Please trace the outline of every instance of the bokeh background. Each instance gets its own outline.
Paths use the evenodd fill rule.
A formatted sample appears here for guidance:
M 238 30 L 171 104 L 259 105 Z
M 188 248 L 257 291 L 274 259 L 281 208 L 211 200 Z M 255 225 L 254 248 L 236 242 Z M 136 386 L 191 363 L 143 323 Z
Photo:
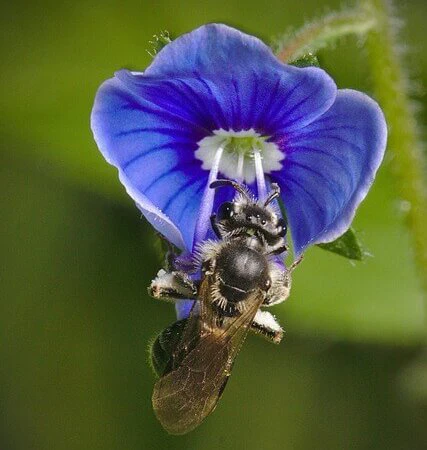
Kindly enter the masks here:
M 173 307 L 149 299 L 145 289 L 161 265 L 152 229 L 145 222 L 96 148 L 88 123 L 94 95 L 100 83 L 122 67 L 142 70 L 151 60 L 146 50 L 152 35 L 165 28 L 176 36 L 206 22 L 221 21 L 267 39 L 295 24 L 340 6 L 338 1 L 245 0 L 185 1 L 160 0 L 84 1 L 3 2 L 0 20 L 1 48 L 0 196 L 1 200 L 0 385 L 0 450 L 160 449 L 427 449 L 427 354 L 423 348 L 425 340 L 425 319 L 419 280 L 412 260 L 410 239 L 403 223 L 403 209 L 387 158 L 368 197 L 359 210 L 354 225 L 372 257 L 357 265 L 317 248 L 310 249 L 295 275 L 291 299 L 273 310 L 287 330 L 281 346 L 272 345 L 255 336 L 249 336 L 239 356 L 233 374 L 218 409 L 200 428 L 183 437 L 169 437 L 155 420 L 150 401 L 154 378 L 147 363 L 147 342 L 174 319 Z M 366 55 L 356 39 L 346 39 L 333 49 L 320 53 L 321 64 L 333 75 L 339 86 L 371 91 Z M 427 2 L 407 1 L 399 13 L 406 23 L 402 44 L 409 47 L 407 62 L 416 78 L 427 87 L 427 55 L 424 46 Z M 414 93 L 420 105 L 426 104 L 423 89 Z M 426 121 L 425 111 L 418 115 L 422 126 Z

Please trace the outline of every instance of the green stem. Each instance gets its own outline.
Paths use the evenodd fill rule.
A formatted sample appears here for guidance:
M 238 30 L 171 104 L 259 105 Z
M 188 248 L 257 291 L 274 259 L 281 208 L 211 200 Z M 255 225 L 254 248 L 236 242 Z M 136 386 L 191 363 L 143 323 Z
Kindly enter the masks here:
M 332 44 L 340 38 L 349 35 L 356 35 L 363 36 L 376 25 L 375 15 L 367 8 L 354 8 L 328 14 L 319 19 L 307 24 L 298 31 L 291 32 L 276 41 L 273 45 L 276 51 L 276 55 L 282 62 L 292 62 L 310 53 L 316 53 L 321 49 Z
M 388 149 L 390 164 L 397 179 L 400 196 L 406 206 L 406 221 L 412 235 L 415 260 L 421 277 L 421 281 L 425 294 L 427 292 L 427 197 L 424 154 L 414 112 L 414 106 L 409 96 L 409 78 L 402 59 L 402 55 L 397 46 L 397 26 L 392 11 L 392 2 L 388 0 L 365 0 L 365 5 L 375 12 L 378 24 L 376 28 L 368 34 L 366 44 L 368 51 L 376 96 L 385 114 L 389 129 Z

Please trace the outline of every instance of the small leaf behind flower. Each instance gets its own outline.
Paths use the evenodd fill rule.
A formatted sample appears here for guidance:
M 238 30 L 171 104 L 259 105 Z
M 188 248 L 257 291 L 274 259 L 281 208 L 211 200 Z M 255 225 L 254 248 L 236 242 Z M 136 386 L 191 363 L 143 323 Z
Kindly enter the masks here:
M 165 30 L 164 30 L 159 33 L 160 34 L 153 35 L 153 39 L 149 41 L 151 48 L 147 50 L 150 56 L 154 57 L 160 50 L 172 41 L 170 37 L 169 32 Z
M 352 260 L 362 261 L 365 257 L 367 253 L 363 250 L 359 241 L 353 228 L 349 228 L 344 234 L 334 241 L 329 243 L 317 244 L 317 246 L 325 250 L 335 253 Z
M 320 65 L 317 56 L 311 53 L 307 53 L 301 57 L 296 60 L 291 62 L 290 64 L 299 67 L 303 68 L 304 67 L 309 67 L 311 66 L 320 67 Z

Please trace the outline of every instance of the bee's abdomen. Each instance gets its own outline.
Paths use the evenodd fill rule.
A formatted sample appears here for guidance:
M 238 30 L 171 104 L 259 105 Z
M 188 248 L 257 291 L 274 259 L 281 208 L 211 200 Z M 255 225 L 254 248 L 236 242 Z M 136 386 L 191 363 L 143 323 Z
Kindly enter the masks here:
M 240 245 L 230 245 L 223 249 L 217 259 L 217 266 L 220 278 L 220 293 L 230 302 L 239 302 L 246 298 L 248 293 L 259 287 L 265 291 L 269 285 L 268 263 L 264 255 L 256 250 Z

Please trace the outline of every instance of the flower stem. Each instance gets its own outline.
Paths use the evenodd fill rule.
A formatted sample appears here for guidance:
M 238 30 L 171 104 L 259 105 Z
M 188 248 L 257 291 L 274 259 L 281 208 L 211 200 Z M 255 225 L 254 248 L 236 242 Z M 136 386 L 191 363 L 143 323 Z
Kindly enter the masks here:
M 321 49 L 332 44 L 342 37 L 353 34 L 363 36 L 376 25 L 376 19 L 369 7 L 364 6 L 351 9 L 345 9 L 340 12 L 336 12 L 328 14 L 318 19 L 308 23 L 300 29 L 289 33 L 273 42 L 276 51 L 276 55 L 282 62 L 292 62 L 310 53 L 316 53 Z
M 415 259 L 421 278 L 422 287 L 427 295 L 427 195 L 425 173 L 426 168 L 420 134 L 416 121 L 413 102 L 409 98 L 409 78 L 407 74 L 401 52 L 397 46 L 397 22 L 393 14 L 393 3 L 389 0 L 366 0 L 365 4 L 376 12 L 378 26 L 368 34 L 366 44 L 368 51 L 376 96 L 384 112 L 390 130 L 388 144 L 389 162 L 397 180 L 401 198 L 404 202 L 406 215 L 405 219 L 412 235 Z

